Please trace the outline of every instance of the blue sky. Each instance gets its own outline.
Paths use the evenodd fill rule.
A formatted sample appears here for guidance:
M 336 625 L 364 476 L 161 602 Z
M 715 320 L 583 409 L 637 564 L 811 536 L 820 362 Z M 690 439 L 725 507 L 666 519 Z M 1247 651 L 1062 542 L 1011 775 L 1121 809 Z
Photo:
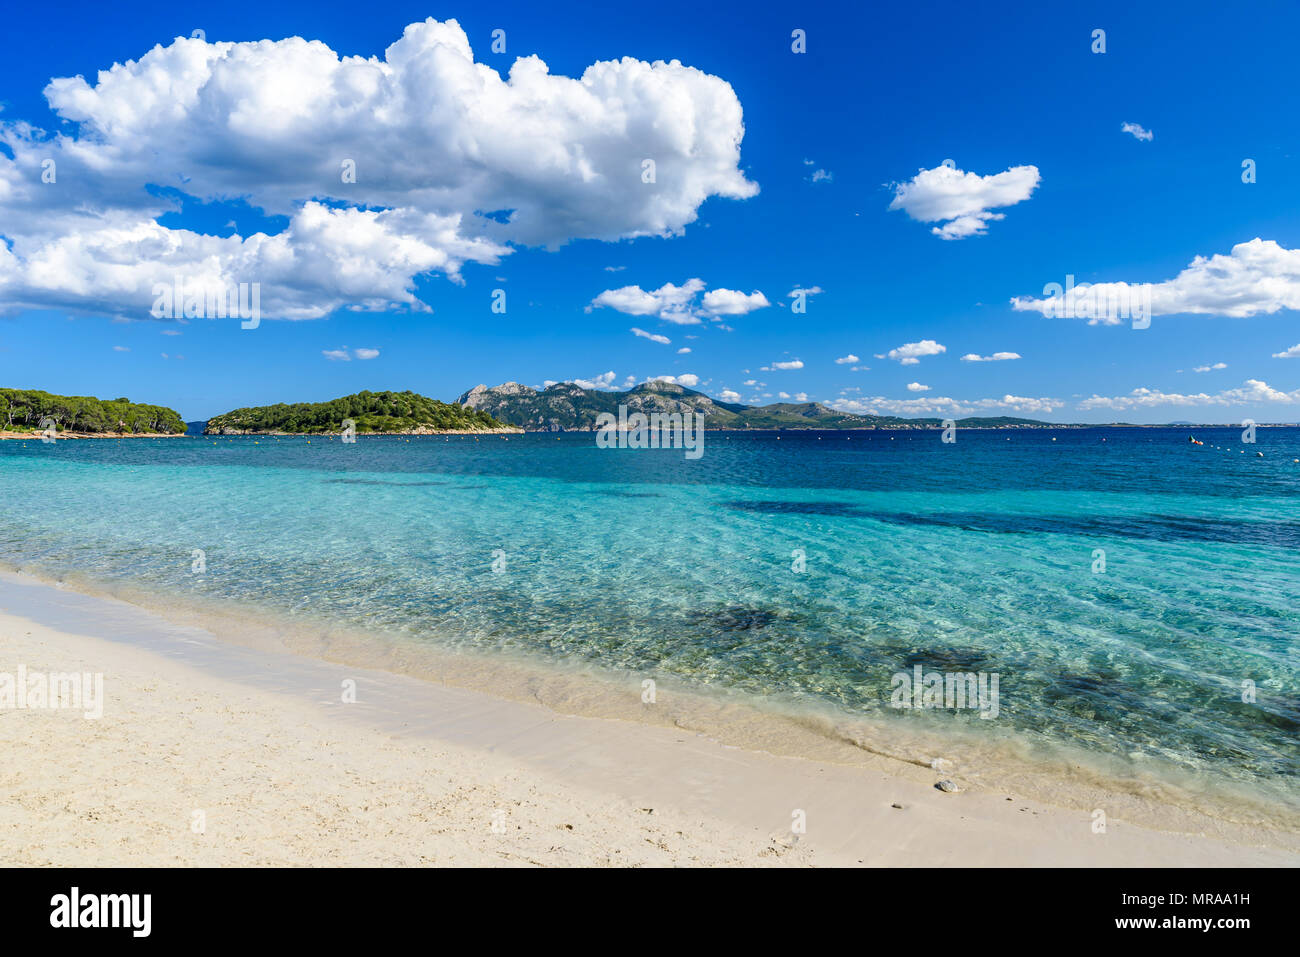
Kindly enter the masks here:
M 1203 4 L 1020 5 L 993 12 L 964 3 L 897 6 L 666 3 L 605 10 L 565 4 L 463 3 L 346 5 L 225 3 L 202 9 L 133 3 L 14 9 L 0 73 L 0 232 L 11 252 L 0 263 L 0 385 L 164 403 L 197 420 L 243 405 L 330 398 L 362 389 L 410 389 L 446 400 L 479 383 L 583 380 L 617 385 L 668 374 L 713 396 L 763 403 L 802 396 L 844 409 L 899 414 L 1016 414 L 1059 421 L 1300 421 L 1300 357 L 1277 357 L 1300 343 L 1300 168 L 1293 52 L 1300 7 L 1263 3 L 1246 12 Z M 230 61 L 190 95 L 183 82 L 196 57 L 161 60 L 139 87 L 94 90 L 98 73 L 202 28 L 207 43 L 305 37 L 343 56 L 376 57 L 424 18 L 459 21 L 475 59 L 505 76 L 518 57 L 539 56 L 553 77 L 577 77 L 598 60 L 680 60 L 689 75 L 626 66 L 596 109 L 578 92 L 548 83 L 477 99 L 451 84 L 431 40 L 397 74 L 403 94 L 360 124 L 318 94 L 320 60 L 295 81 L 299 55 L 270 45 L 248 56 L 276 71 L 240 93 L 240 62 Z M 154 319 L 149 277 L 170 280 L 176 260 L 151 259 L 182 233 L 184 271 L 214 264 L 231 281 L 261 282 L 265 316 L 255 330 L 230 319 Z M 1155 284 L 1150 328 L 1053 315 L 1027 305 L 1070 274 L 1077 282 Z M 314 197 L 330 230 L 292 230 L 294 265 L 248 248 L 252 233 L 280 234 Z M 699 278 L 705 287 L 673 321 L 645 311 L 649 293 Z M 359 208 L 395 218 L 374 241 L 356 239 L 366 224 L 342 215 Z M 661 163 L 657 183 L 607 184 L 653 154 Z M 317 175 L 357 155 L 357 191 Z M 727 155 L 730 96 L 744 112 L 738 160 Z M 742 313 L 709 310 L 702 291 L 749 297 Z M 485 202 L 517 205 L 518 218 L 502 225 L 474 215 Z M 588 159 L 605 191 L 593 201 L 572 164 Z M 63 86 L 56 112 L 45 92 L 51 79 L 81 75 L 89 86 Z M 85 240 L 105 223 L 131 232 L 131 242 Z M 793 289 L 816 289 L 802 315 L 789 309 Z M 58 157 L 56 183 L 38 183 L 44 155 Z M 421 249 L 405 273 L 387 268 L 414 243 Z M 973 234 L 947 240 L 934 232 L 959 219 Z M 455 229 L 412 217 L 462 215 Z M 806 30 L 807 53 L 792 52 L 792 30 Z M 505 29 L 506 53 L 491 52 L 492 30 Z M 506 290 L 506 312 L 492 312 L 493 290 Z M 1243 160 L 1255 160 L 1256 182 L 1242 183 Z M 1094 29 L 1105 30 L 1105 53 L 1092 53 Z M 510 96 L 509 121 L 490 114 Z M 455 267 L 420 267 L 449 254 Z M 453 185 L 431 193 L 422 176 Z M 427 98 L 443 104 L 428 126 Z

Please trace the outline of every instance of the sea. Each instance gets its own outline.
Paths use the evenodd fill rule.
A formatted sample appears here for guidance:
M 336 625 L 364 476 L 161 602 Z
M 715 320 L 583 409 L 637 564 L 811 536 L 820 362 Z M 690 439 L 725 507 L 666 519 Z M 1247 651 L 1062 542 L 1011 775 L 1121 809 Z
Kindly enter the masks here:
M 989 763 L 997 753 L 1149 786 L 1240 795 L 1295 814 L 1300 752 L 1300 428 L 1258 428 L 1251 443 L 1240 428 L 959 429 L 948 443 L 939 430 L 707 432 L 699 459 L 676 449 L 598 448 L 593 433 L 335 437 L 263 436 L 0 442 L 0 564 L 32 574 L 134 597 L 160 609 L 225 610 L 306 631 L 333 627 L 375 642 L 606 680 L 652 703 L 658 693 L 713 697 L 809 727 L 809 716 L 866 750 L 888 754 L 913 732 Z

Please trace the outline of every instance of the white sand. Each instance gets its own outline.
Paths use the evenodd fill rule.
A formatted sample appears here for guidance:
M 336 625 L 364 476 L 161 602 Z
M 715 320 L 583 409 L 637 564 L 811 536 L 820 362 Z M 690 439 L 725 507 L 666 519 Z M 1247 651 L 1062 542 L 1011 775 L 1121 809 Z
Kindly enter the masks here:
M 103 672 L 106 700 L 103 718 L 88 721 L 76 710 L 0 710 L 0 864 L 7 865 L 974 865 L 1144 865 L 1296 866 L 1300 861 L 1297 835 L 1216 823 L 1198 833 L 1170 833 L 1109 818 L 1105 833 L 1095 833 L 1091 814 L 977 789 L 947 795 L 935 789 L 936 772 L 882 759 L 873 766 L 849 766 L 738 750 L 691 732 L 619 720 L 561 715 L 536 705 L 403 676 L 233 645 L 118 601 L 90 597 L 4 573 L 0 578 L 0 672 Z M 342 702 L 343 680 L 357 681 L 357 703 Z M 806 833 L 790 831 L 795 811 L 806 813 Z M 202 834 L 193 830 L 196 810 L 206 817 Z

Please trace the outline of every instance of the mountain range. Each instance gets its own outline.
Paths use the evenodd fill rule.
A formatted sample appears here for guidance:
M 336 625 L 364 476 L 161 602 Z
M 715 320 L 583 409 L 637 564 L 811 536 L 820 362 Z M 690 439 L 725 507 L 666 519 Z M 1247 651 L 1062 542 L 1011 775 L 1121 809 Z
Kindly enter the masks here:
M 487 413 L 498 421 L 533 431 L 594 431 L 598 414 L 617 414 L 620 405 L 625 405 L 630 413 L 701 413 L 705 418 L 705 428 L 745 430 L 790 429 L 848 429 L 941 427 L 942 418 L 908 418 L 839 412 L 817 402 L 780 403 L 758 406 L 722 402 L 672 382 L 650 381 L 623 392 L 583 388 L 571 382 L 552 384 L 541 391 L 512 381 L 490 388 L 481 384 L 462 394 L 456 402 L 467 408 Z M 1053 427 L 1051 422 L 1011 417 L 972 417 L 955 420 L 958 427 L 969 428 Z

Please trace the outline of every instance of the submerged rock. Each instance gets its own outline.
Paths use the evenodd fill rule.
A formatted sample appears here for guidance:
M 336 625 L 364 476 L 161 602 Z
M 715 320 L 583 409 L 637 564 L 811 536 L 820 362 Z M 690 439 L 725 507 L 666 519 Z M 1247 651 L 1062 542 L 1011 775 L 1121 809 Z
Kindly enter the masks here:
M 733 606 L 713 611 L 689 613 L 688 617 L 694 625 L 699 626 L 707 624 L 726 632 L 757 630 L 767 627 L 780 617 L 775 610 L 758 607 Z

